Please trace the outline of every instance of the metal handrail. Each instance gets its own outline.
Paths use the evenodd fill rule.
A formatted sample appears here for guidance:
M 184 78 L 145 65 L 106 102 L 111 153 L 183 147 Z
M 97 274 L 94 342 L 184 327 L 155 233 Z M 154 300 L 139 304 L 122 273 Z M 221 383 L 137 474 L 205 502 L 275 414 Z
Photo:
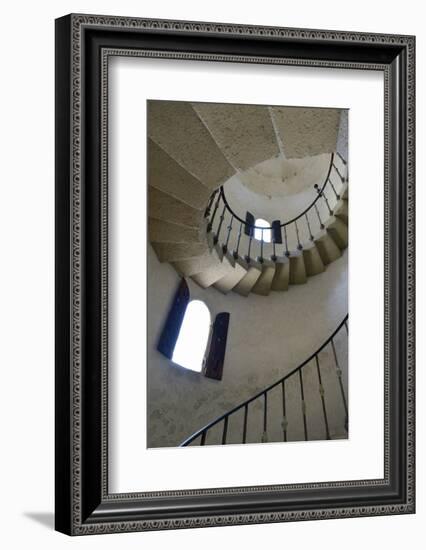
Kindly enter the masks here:
M 181 443 L 181 447 L 187 446 L 200 436 L 202 437 L 202 443 L 204 446 L 206 433 L 214 426 L 221 422 L 226 420 L 230 416 L 243 408 L 247 408 L 248 405 L 260 397 L 265 396 L 271 390 L 284 382 L 297 373 L 314 359 L 316 359 L 321 351 L 331 342 L 333 346 L 333 350 L 335 353 L 333 340 L 337 333 L 341 330 L 344 325 L 347 331 L 348 313 L 342 321 L 327 340 L 311 355 L 297 367 L 280 379 L 268 386 L 251 397 L 217 418 L 206 425 Z M 347 410 L 344 393 L 341 394 L 344 400 L 345 407 Z M 343 393 L 343 388 L 341 385 L 342 391 Z
M 321 188 L 317 190 L 317 195 L 311 204 L 302 212 L 297 216 L 290 220 L 280 224 L 280 227 L 284 227 L 296 221 L 307 213 L 316 203 L 320 199 L 327 184 L 330 180 L 330 175 L 333 167 L 334 161 L 334 153 L 331 153 L 331 155 L 329 167 L 325 181 Z M 272 224 L 268 227 L 263 227 L 250 224 L 245 220 L 239 217 L 233 210 L 229 204 L 226 198 L 223 187 L 222 185 L 220 188 L 220 194 L 224 204 L 233 217 L 245 225 L 251 228 L 255 229 L 272 230 Z

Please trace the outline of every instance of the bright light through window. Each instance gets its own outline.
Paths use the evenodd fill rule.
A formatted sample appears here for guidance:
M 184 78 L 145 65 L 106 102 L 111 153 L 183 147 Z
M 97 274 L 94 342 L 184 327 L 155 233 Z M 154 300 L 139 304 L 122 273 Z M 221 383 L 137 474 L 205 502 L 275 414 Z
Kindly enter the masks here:
M 201 372 L 209 336 L 210 324 L 210 312 L 204 302 L 197 300 L 193 300 L 188 304 L 175 347 L 173 354 L 172 361 L 183 367 L 197 372 Z
M 254 238 L 258 240 L 262 240 L 262 232 L 263 234 L 263 241 L 268 243 L 271 242 L 271 229 L 266 229 L 262 230 L 261 227 L 270 228 L 270 225 L 266 220 L 262 219 L 257 219 L 255 222 L 256 227 L 254 233 Z

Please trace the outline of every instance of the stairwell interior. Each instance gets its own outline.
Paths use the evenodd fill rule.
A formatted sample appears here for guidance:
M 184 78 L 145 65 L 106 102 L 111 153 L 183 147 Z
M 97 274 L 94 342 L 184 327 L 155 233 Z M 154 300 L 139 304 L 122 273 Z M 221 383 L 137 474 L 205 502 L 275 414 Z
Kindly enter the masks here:
M 349 194 L 348 171 L 348 113 L 344 109 L 329 109 L 150 101 L 148 105 L 148 230 L 148 447 L 158 447 L 346 439 L 349 433 L 348 334 L 348 216 Z M 222 379 L 213 379 L 174 363 L 158 351 L 158 341 L 181 279 L 186 282 L 190 299 L 204 301 L 213 318 L 222 311 L 230 314 Z M 256 220 L 268 220 L 269 229 L 256 225 Z

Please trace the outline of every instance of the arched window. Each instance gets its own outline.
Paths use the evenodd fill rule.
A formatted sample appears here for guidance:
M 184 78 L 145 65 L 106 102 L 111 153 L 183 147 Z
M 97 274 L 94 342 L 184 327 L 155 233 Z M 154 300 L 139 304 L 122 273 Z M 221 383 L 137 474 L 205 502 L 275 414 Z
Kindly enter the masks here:
M 187 306 L 173 353 L 172 361 L 181 366 L 197 372 L 201 372 L 208 342 L 211 322 L 210 313 L 208 308 L 205 303 L 199 300 L 192 300 Z
M 263 235 L 263 241 L 267 243 L 271 242 L 271 236 L 270 223 L 263 219 L 256 219 L 255 224 L 256 227 L 254 231 L 254 238 L 258 240 L 262 240 L 262 233 Z M 268 228 L 263 230 L 262 231 L 261 227 Z

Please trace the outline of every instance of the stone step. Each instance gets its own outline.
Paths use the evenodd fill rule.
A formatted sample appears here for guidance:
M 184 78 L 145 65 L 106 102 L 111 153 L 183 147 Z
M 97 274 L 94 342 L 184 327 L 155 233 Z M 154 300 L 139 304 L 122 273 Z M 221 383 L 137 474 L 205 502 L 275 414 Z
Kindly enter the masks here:
M 150 242 L 166 243 L 177 243 L 202 242 L 205 238 L 205 228 L 204 233 L 197 228 L 190 227 L 176 224 L 150 217 L 148 221 L 148 227 Z
M 315 242 L 310 242 L 304 246 L 303 251 L 304 262 L 306 271 L 306 274 L 308 277 L 316 275 L 325 271 L 325 266 L 323 262 L 320 254 Z
M 341 250 L 347 249 L 348 244 L 348 228 L 346 224 L 340 219 L 332 215 L 325 224 L 326 229 L 334 241 Z
M 271 110 L 275 123 L 275 127 L 281 140 L 284 154 L 287 159 L 318 155 L 324 153 L 330 153 L 335 151 L 340 121 L 340 114 L 338 110 L 334 109 L 327 109 L 305 108 L 303 115 L 299 109 L 295 109 L 291 107 L 272 107 Z
M 320 233 L 316 235 L 314 241 L 318 249 L 322 262 L 326 265 L 340 258 L 342 253 L 330 234 L 324 229 Z
M 152 245 L 160 262 L 175 262 L 181 260 L 185 260 L 201 256 L 208 248 L 206 243 L 169 243 L 151 242 Z
M 271 292 L 271 287 L 275 272 L 275 263 L 270 260 L 264 260 L 262 264 L 261 262 L 262 270 L 260 277 L 259 277 L 250 292 L 260 295 L 267 296 Z
M 275 262 L 275 272 L 273 280 L 272 279 L 271 289 L 275 291 L 284 291 L 288 290 L 290 275 L 290 262 L 289 258 L 285 257 L 278 257 Z
M 148 136 L 187 171 L 200 181 L 203 185 L 213 190 L 223 183 L 235 173 L 235 169 L 229 163 L 190 103 L 174 101 L 148 101 L 147 115 L 148 121 Z
M 347 225 L 348 225 L 348 201 L 345 199 L 340 199 L 336 204 L 333 210 L 334 214 L 334 216 L 340 219 Z
M 202 210 L 196 209 L 164 192 L 157 189 L 149 185 L 148 188 L 148 208 L 149 216 L 157 219 L 176 224 L 191 227 L 198 229 L 201 225 L 204 218 Z
M 291 285 L 300 284 L 305 284 L 307 281 L 307 277 L 306 268 L 304 260 L 304 256 L 302 251 L 291 252 L 290 258 L 290 278 L 289 280 Z
M 192 106 L 212 135 L 218 146 L 233 166 L 239 170 L 244 171 L 259 163 L 271 158 L 278 156 L 280 152 L 269 110 L 263 106 L 234 104 L 193 103 Z
M 236 259 L 233 256 L 228 250 L 223 257 L 225 258 L 232 267 L 232 271 L 214 283 L 214 287 L 223 293 L 226 294 L 234 288 L 243 278 L 247 273 L 247 268 L 241 263 Z
M 234 266 L 230 261 L 228 256 L 224 255 L 219 245 L 214 245 L 210 252 L 211 256 L 214 260 L 213 264 L 207 268 L 199 272 L 192 275 L 191 277 L 197 284 L 203 288 L 206 288 L 213 285 L 228 275 L 232 275 L 236 272 Z
M 153 141 L 149 138 L 148 143 L 148 177 L 149 185 L 171 195 L 175 198 L 197 209 L 205 209 L 211 194 L 211 189 L 205 186 L 181 166 L 160 147 Z
M 258 280 L 262 273 L 262 268 L 261 264 L 253 260 L 248 263 L 246 261 L 239 258 L 239 262 L 242 262 L 243 266 L 246 266 L 247 271 L 243 278 L 233 287 L 233 291 L 241 295 L 242 296 L 247 297 Z
M 170 262 L 174 267 L 181 275 L 189 277 L 190 276 L 201 273 L 215 267 L 216 263 L 221 261 L 217 255 L 212 255 L 210 250 L 207 250 L 203 255 L 196 258 L 185 260 L 181 260 L 174 262 Z

